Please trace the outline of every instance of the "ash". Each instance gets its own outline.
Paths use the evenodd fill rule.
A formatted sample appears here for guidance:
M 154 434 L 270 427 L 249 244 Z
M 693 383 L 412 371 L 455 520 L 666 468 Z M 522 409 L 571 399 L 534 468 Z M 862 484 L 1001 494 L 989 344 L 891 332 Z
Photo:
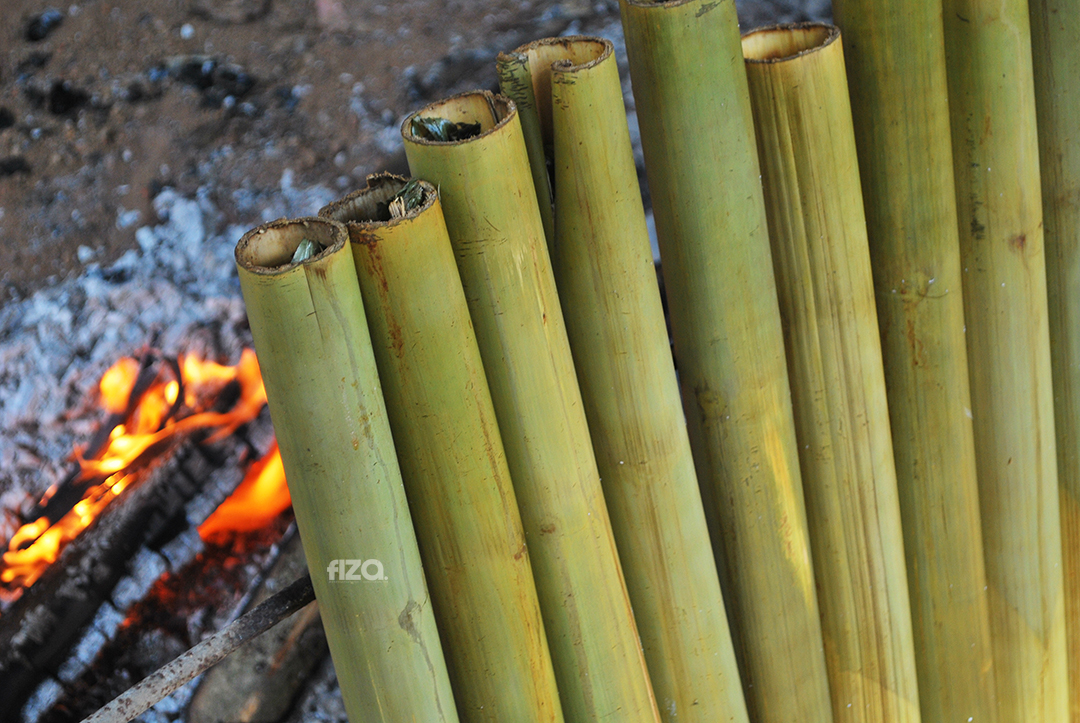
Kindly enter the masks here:
M 226 225 L 202 187 L 193 199 L 166 188 L 152 202 L 160 223 L 137 229 L 138 250 L 130 250 L 109 267 L 90 262 L 82 275 L 0 308 L 0 509 L 6 517 L 0 520 L 0 538 L 8 539 L 18 524 L 16 512 L 35 502 L 51 484 L 59 482 L 71 467 L 73 448 L 89 440 L 103 416 L 97 405 L 97 384 L 103 372 L 122 355 L 136 355 L 148 344 L 170 355 L 182 352 L 235 364 L 243 347 L 252 345 L 233 258 L 234 245 L 249 227 L 278 217 L 311 215 L 340 194 L 320 185 L 303 189 L 294 187 L 290 170 L 285 172 L 277 189 L 236 200 L 259 212 L 249 226 Z

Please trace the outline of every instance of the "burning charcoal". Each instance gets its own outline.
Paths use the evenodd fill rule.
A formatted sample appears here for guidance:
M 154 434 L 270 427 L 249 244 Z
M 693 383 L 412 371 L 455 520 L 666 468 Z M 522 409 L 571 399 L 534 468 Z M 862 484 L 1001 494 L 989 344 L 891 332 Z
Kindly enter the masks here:
M 39 42 L 45 39 L 48 35 L 62 24 L 64 16 L 61 12 L 54 8 L 50 8 L 38 15 L 31 18 L 26 27 L 25 34 L 26 39 L 31 42 Z
M 186 506 L 185 511 L 188 522 L 193 527 L 200 526 L 236 488 L 244 476 L 242 471 L 236 465 L 228 465 L 212 472 L 203 489 L 203 493 L 196 497 Z
M 63 686 L 54 679 L 49 678 L 38 687 L 22 709 L 22 720 L 31 723 L 36 723 L 45 712 L 49 711 L 64 692 Z
M 125 618 L 123 614 L 107 602 L 102 604 L 90 625 L 99 631 L 108 638 L 112 639 Z
M 158 554 L 148 549 L 142 549 L 131 562 L 131 574 L 119 581 L 113 591 L 112 600 L 118 609 L 125 610 L 132 604 L 143 598 L 157 579 L 169 568 L 166 560 Z
M 0 158 L 0 178 L 14 175 L 18 173 L 30 174 L 31 170 L 31 165 L 21 156 L 10 156 L 8 157 Z
M 100 631 L 90 628 L 75 645 L 70 656 L 61 666 L 58 672 L 59 679 L 65 683 L 71 684 L 85 671 L 108 640 Z
M 10 110 L 5 107 L 0 107 L 0 130 L 8 128 L 15 124 L 15 116 Z
M 206 673 L 188 711 L 188 723 L 215 723 L 219 721 L 247 720 L 272 721 L 280 720 L 290 709 L 301 688 L 328 653 L 317 606 L 309 606 L 238 650 Z M 248 607 L 252 608 L 306 573 L 307 567 L 300 538 L 296 535 L 283 545 L 282 554 L 270 569 L 266 580 L 253 595 Z
M 161 548 L 160 552 L 168 562 L 171 570 L 176 571 L 193 560 L 204 548 L 203 542 L 196 529 L 190 528 Z

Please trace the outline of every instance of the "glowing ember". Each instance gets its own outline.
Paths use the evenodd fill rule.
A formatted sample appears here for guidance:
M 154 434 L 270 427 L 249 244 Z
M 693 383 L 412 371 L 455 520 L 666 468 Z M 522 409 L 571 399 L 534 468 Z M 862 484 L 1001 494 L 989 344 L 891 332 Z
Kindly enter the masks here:
M 134 481 L 136 469 L 187 434 L 200 429 L 217 429 L 207 441 L 215 441 L 231 434 L 241 425 L 255 418 L 267 401 L 255 353 L 245 349 L 238 364 L 231 367 L 185 355 L 149 381 L 139 379 L 144 370 L 137 359 L 123 358 L 106 371 L 99 385 L 102 405 L 111 415 L 124 415 L 131 405 L 131 395 L 144 389 L 131 413 L 113 428 L 104 446 L 86 459 L 81 450 L 76 453 L 81 470 L 75 483 L 101 481 L 88 487 L 82 498 L 53 524 L 45 515 L 21 527 L 11 540 L 0 564 L 0 582 L 9 588 L 30 586 L 59 555 L 65 545 L 86 528 L 109 503 Z M 276 444 L 272 451 L 254 465 L 234 495 L 199 530 L 204 537 L 229 529 L 243 531 L 261 528 L 291 504 Z M 229 412 L 217 412 L 210 409 L 219 393 L 229 384 L 236 382 L 240 396 Z M 43 498 L 41 507 L 58 493 L 54 486 Z M 177 416 L 182 409 L 188 416 Z
M 271 450 L 262 458 L 251 465 L 244 479 L 234 492 L 199 528 L 199 534 L 205 541 L 227 532 L 247 532 L 260 529 L 272 521 L 291 504 L 280 453 L 276 441 Z

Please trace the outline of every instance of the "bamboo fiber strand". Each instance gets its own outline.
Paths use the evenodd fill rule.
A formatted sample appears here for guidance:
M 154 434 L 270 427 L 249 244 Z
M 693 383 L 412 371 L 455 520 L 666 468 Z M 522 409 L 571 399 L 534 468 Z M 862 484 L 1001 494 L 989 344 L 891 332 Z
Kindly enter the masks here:
M 734 3 L 693 0 L 657 3 L 640 0 L 622 0 L 622 17 L 668 298 L 682 398 L 733 635 L 751 721 L 830 721 L 829 694 L 780 321 L 754 142 L 752 118 Z
M 370 177 L 366 187 L 323 209 L 321 215 L 346 223 L 394 438 L 461 719 L 465 721 L 562 721 L 561 709 L 518 509 L 484 371 L 435 188 L 421 181 L 423 200 L 419 208 L 399 219 L 377 221 L 377 204 L 389 201 L 405 184 L 405 179 L 387 174 Z
M 552 146 L 555 175 L 555 234 L 552 261 L 605 495 L 653 686 L 664 721 L 747 721 L 744 702 L 675 375 L 630 142 L 617 65 L 611 42 L 597 38 L 568 37 L 536 41 L 499 58 L 523 66 L 547 116 L 541 119 L 545 146 Z M 540 158 L 540 167 L 547 173 L 547 159 Z
M 742 39 L 753 109 L 781 312 L 784 323 L 796 425 L 835 720 L 888 722 L 920 720 L 915 658 L 895 470 L 869 254 L 840 33 L 832 26 L 810 24 L 759 29 Z
M 299 529 L 347 712 L 354 721 L 397 723 L 458 720 L 392 440 L 345 226 L 325 219 L 309 218 L 269 223 L 244 234 L 235 249 L 239 277 Z M 319 242 L 326 249 L 302 264 L 288 262 L 304 238 Z M 376 579 L 348 580 L 351 561 L 374 560 L 380 564 L 365 568 Z
M 479 92 L 462 94 L 428 106 L 404 121 L 403 132 L 411 172 L 439 186 L 447 225 L 475 329 L 519 504 L 564 712 L 568 721 L 652 721 L 658 716 L 607 513 L 550 263 L 525 145 L 515 105 L 504 97 Z M 481 135 L 457 142 L 428 142 L 411 135 L 411 120 L 418 115 L 481 124 Z

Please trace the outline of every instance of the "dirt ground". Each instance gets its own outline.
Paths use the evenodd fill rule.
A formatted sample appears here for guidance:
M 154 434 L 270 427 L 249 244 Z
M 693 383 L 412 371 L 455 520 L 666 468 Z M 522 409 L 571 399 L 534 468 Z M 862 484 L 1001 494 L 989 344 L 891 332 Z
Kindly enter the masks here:
M 382 169 L 406 171 L 397 132 L 401 117 L 427 102 L 459 90 L 495 86 L 494 54 L 536 38 L 570 31 L 587 33 L 618 20 L 617 0 L 80 0 L 65 6 L 48 4 L 51 0 L 2 0 L 4 24 L 0 31 L 0 305 L 50 284 L 92 261 L 107 263 L 135 244 L 135 229 L 157 221 L 150 202 L 162 188 L 173 187 L 185 195 L 207 194 L 229 223 L 258 224 L 260 195 L 287 182 L 299 187 L 319 183 L 343 192 L 360 185 L 367 174 Z M 805 3 L 747 1 L 742 25 L 799 18 L 822 11 Z

